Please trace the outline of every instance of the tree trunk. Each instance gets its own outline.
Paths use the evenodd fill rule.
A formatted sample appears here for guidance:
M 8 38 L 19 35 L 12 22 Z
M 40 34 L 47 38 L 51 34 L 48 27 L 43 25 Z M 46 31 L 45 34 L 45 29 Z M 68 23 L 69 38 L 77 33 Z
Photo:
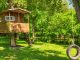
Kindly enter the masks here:
M 73 0 L 73 4 L 77 15 L 78 20 L 80 21 L 80 11 L 79 0 Z
M 31 46 L 32 46 L 32 42 L 29 38 L 29 33 L 24 34 L 26 35 L 26 40 L 28 41 L 28 45 Z
M 33 33 L 33 42 L 35 39 L 35 31 L 34 26 L 32 31 Z
M 16 46 L 16 42 L 15 35 L 14 33 L 12 34 L 11 35 L 11 46 L 14 47 Z
M 32 38 L 34 44 L 35 38 L 35 22 L 33 20 L 32 25 Z

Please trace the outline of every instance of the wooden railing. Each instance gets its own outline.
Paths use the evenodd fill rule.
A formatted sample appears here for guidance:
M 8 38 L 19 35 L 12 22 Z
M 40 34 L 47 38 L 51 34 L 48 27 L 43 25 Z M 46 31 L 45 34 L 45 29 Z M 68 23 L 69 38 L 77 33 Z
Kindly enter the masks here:
M 10 31 L 13 32 L 17 32 L 15 33 L 20 32 L 26 33 L 29 32 L 29 23 L 10 23 L 9 26 Z

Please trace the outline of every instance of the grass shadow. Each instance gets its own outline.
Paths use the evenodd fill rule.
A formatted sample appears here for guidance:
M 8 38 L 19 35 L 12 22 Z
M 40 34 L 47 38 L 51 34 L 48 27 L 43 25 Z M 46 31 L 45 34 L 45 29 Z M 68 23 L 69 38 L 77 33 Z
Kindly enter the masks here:
M 5 47 L 10 47 L 10 44 L 8 43 L 0 43 L 0 47 L 4 47 L 7 48 Z
M 2 51 L 0 51 L 0 58 L 2 58 L 2 60 L 5 60 L 3 59 L 8 60 L 12 58 L 10 57 L 14 57 L 11 59 L 16 60 L 69 60 L 65 57 L 62 57 L 57 55 L 62 53 L 61 52 L 55 51 L 41 51 L 38 49 L 36 49 L 28 47 L 23 47 L 25 48 L 15 48 L 17 49 L 10 48 L 6 48 Z M 53 54 L 50 54 L 51 53 Z M 7 57 L 7 58 L 6 59 L 6 57 Z

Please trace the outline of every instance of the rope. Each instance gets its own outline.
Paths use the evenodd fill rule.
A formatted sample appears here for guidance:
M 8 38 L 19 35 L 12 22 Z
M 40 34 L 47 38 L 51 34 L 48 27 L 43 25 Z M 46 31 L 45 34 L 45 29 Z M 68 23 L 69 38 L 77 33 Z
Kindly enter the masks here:
M 75 40 L 73 31 L 74 29 L 74 23 L 73 25 L 74 20 L 73 22 L 74 19 L 73 16 L 74 18 L 73 13 L 73 9 L 72 12 L 72 27 L 71 25 L 72 29 L 71 27 L 72 31 L 72 43 L 70 44 L 75 44 Z

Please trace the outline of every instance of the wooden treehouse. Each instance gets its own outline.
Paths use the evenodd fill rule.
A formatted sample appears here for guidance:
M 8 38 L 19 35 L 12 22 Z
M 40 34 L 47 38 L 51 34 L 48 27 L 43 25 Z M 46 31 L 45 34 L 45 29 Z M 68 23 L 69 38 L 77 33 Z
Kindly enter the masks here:
M 16 37 L 17 33 L 23 33 L 28 34 L 29 32 L 29 16 L 27 19 L 26 24 L 24 21 L 24 15 L 30 13 L 29 11 L 21 8 L 16 8 L 12 7 L 14 8 L 9 8 L 5 10 L 3 10 L 0 14 L 0 33 L 3 34 L 7 33 L 8 35 L 8 33 L 12 35 L 10 35 L 11 37 L 11 46 L 16 46 Z

